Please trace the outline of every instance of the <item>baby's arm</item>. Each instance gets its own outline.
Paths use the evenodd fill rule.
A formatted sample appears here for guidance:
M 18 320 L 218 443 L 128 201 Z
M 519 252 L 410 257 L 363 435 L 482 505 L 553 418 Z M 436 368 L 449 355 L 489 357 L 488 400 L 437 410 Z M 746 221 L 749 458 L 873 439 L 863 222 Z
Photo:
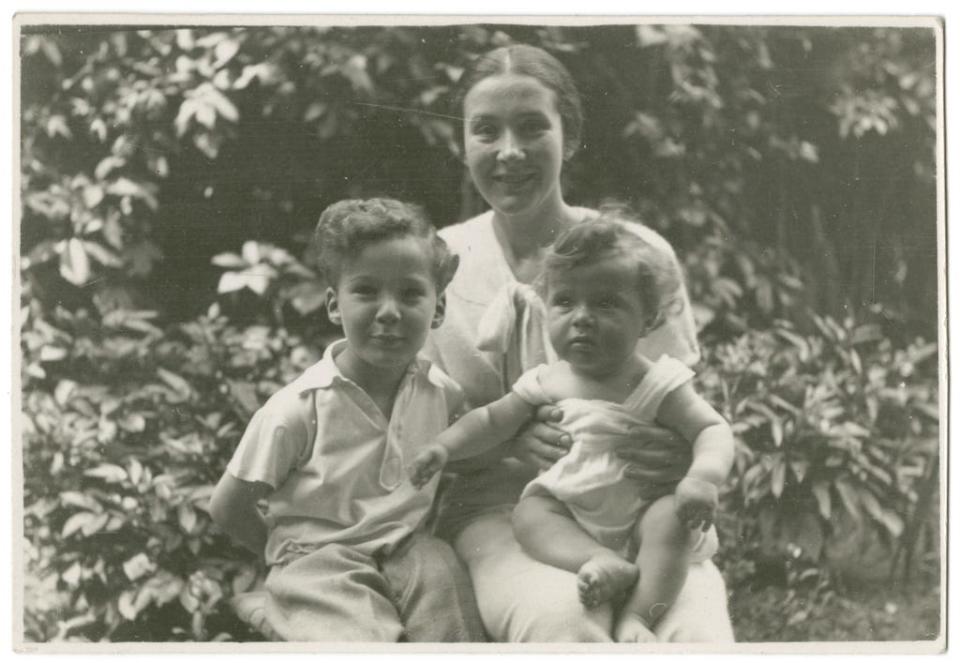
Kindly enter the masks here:
M 531 419 L 537 409 L 518 395 L 511 392 L 498 400 L 469 412 L 444 431 L 425 449 L 415 457 L 408 470 L 414 486 L 421 487 L 450 460 L 459 460 L 481 454 L 514 437 L 521 427 Z
M 694 391 L 689 381 L 665 397 L 656 416 L 663 424 L 675 430 L 693 443 L 693 460 L 689 469 L 676 490 L 677 511 L 680 518 L 689 528 L 699 527 L 705 530 L 712 524 L 719 501 L 719 488 L 729 475 L 734 459 L 734 442 L 731 429 L 722 416 Z
M 216 524 L 233 539 L 260 557 L 264 554 L 268 533 L 268 528 L 265 520 L 257 506 L 258 501 L 265 497 L 272 489 L 267 483 L 244 481 L 233 476 L 229 472 L 225 472 L 215 489 L 210 501 L 209 508 L 210 515 Z

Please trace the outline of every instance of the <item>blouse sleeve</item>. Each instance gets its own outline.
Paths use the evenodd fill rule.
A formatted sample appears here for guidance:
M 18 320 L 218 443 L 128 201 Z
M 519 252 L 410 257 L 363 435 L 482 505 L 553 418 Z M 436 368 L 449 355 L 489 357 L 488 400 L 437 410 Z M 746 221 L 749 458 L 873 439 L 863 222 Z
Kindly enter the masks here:
M 276 490 L 283 483 L 291 471 L 306 461 L 312 449 L 315 431 L 311 431 L 310 391 L 302 395 L 283 389 L 275 395 L 253 416 L 232 457 L 227 466 L 227 471 L 236 478 L 246 481 L 266 483 Z

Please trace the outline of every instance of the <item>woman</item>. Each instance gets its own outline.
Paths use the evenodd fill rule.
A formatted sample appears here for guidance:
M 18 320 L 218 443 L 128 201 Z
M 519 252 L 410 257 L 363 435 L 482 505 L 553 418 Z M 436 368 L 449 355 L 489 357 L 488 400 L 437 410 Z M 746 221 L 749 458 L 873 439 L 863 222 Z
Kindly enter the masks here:
M 509 387 L 510 378 L 489 361 L 477 345 L 477 331 L 486 308 L 503 287 L 515 281 L 530 283 L 540 274 L 545 249 L 558 233 L 596 212 L 568 205 L 564 200 L 559 179 L 563 163 L 574 155 L 579 144 L 582 118 L 579 96 L 569 73 L 555 58 L 538 48 L 516 45 L 496 49 L 478 59 L 462 77 L 458 107 L 464 117 L 463 138 L 465 162 L 476 187 L 492 210 L 440 232 L 461 258 L 461 265 L 447 292 L 447 319 L 428 344 L 427 354 L 464 388 L 469 403 L 477 407 L 501 397 Z M 538 414 L 539 422 L 527 428 L 513 443 L 511 457 L 495 452 L 461 467 L 463 473 L 451 489 L 443 513 L 440 532 L 449 537 L 469 568 L 485 628 L 494 640 L 514 642 L 609 642 L 613 616 L 608 606 L 587 610 L 578 601 L 574 574 L 534 561 L 522 551 L 512 532 L 511 512 L 524 485 L 568 451 L 570 438 L 549 424 L 560 413 L 544 407 Z M 655 632 L 661 641 L 729 642 L 733 640 L 723 579 L 710 561 L 693 565 L 676 605 L 659 621 Z M 632 474 L 658 494 L 669 492 L 690 461 L 671 432 L 651 427 L 643 431 L 637 444 L 621 452 L 636 463 Z M 641 341 L 638 351 L 655 359 L 665 352 L 692 365 L 699 355 L 688 301 L 683 313 Z M 665 241 L 650 229 L 639 230 L 647 239 L 667 245 Z

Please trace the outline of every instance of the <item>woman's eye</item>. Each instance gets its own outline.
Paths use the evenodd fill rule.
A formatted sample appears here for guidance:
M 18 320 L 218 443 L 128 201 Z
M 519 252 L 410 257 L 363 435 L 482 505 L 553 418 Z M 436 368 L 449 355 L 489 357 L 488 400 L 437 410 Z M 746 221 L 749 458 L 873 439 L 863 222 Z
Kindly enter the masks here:
M 472 131 L 473 135 L 481 139 L 491 139 L 495 137 L 497 133 L 497 129 L 494 125 L 486 123 L 480 123 L 482 124 L 477 124 L 472 127 Z
M 571 300 L 569 297 L 561 296 L 557 296 L 552 299 L 551 303 L 555 306 L 563 308 L 567 308 L 571 306 Z

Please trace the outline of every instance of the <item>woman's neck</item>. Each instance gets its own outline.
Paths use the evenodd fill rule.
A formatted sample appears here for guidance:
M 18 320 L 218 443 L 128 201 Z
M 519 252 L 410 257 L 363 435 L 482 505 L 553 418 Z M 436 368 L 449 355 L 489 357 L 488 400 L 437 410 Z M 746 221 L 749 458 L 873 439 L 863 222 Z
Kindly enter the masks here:
M 532 212 L 510 215 L 494 210 L 493 221 L 501 243 L 505 244 L 514 258 L 519 261 L 539 255 L 543 248 L 552 243 L 558 235 L 575 223 L 576 217 L 574 209 L 558 197 L 557 200 L 543 206 Z

